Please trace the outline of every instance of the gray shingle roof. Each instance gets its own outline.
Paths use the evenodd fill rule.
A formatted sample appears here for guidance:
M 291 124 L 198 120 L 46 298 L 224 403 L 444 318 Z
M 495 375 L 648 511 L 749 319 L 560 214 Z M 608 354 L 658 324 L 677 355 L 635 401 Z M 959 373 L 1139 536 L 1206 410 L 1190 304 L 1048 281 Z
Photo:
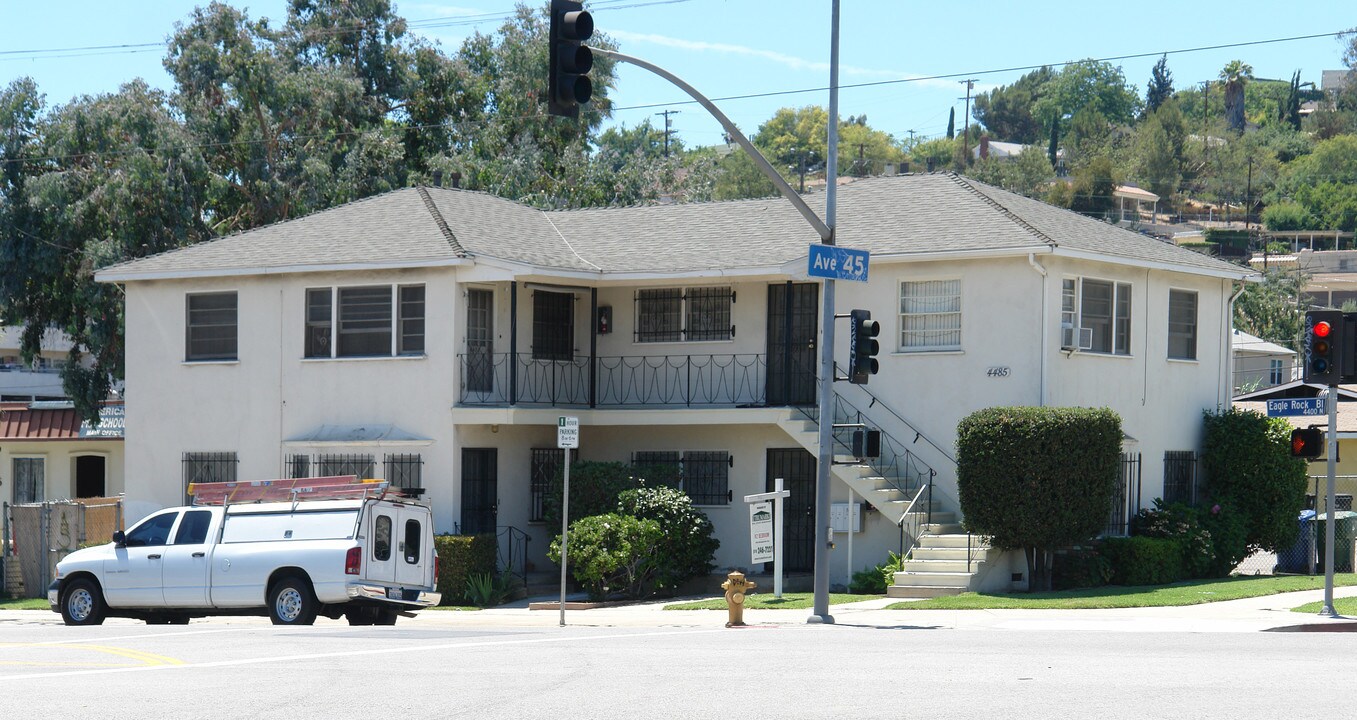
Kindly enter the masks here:
M 483 193 L 441 188 L 411 188 L 398 190 L 310 215 L 101 270 L 101 281 L 181 274 L 266 272 L 270 270 L 357 264 L 417 265 L 466 257 L 493 258 L 556 270 L 592 273 L 682 273 L 716 270 L 771 268 L 805 257 L 808 245 L 820 239 L 789 203 L 780 198 L 723 202 L 545 212 Z M 1021 196 L 952 175 L 932 174 L 865 179 L 843 184 L 838 191 L 837 240 L 841 245 L 868 250 L 878 257 L 962 252 L 1067 249 L 1135 262 L 1170 264 L 1189 272 L 1248 274 L 1246 269 Z M 807 195 L 810 207 L 824 218 L 825 194 Z

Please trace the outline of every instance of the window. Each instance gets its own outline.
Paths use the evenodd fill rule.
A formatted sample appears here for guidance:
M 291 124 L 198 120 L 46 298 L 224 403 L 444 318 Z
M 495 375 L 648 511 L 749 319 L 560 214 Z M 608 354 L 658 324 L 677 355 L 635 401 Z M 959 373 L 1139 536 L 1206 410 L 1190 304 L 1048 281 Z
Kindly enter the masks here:
M 1283 383 L 1283 361 L 1279 359 L 1269 359 L 1269 385 L 1278 385 Z
M 424 354 L 425 306 L 425 289 L 423 285 L 382 285 L 338 288 L 313 288 L 306 291 L 304 358 L 418 356 Z
M 393 488 L 408 489 L 417 489 L 422 488 L 422 460 L 420 454 L 385 454 L 384 459 L 384 479 L 388 481 Z
M 960 279 L 946 280 L 916 281 L 902 281 L 900 285 L 900 351 L 960 350 L 961 346 L 961 304 Z
M 237 295 L 234 291 L 226 293 L 198 294 L 187 295 L 186 338 L 186 361 L 237 360 Z
M 375 478 L 375 457 L 370 454 L 320 454 L 315 459 L 318 477 L 355 476 L 360 479 Z
M 1197 500 L 1197 457 L 1195 451 L 1166 451 L 1164 457 L 1164 483 L 1162 498 L 1165 503 L 1181 502 L 1194 504 Z
M 681 453 L 677 451 L 639 451 L 634 453 L 632 461 L 634 474 L 638 477 L 645 480 L 649 486 L 661 485 L 677 488 L 681 487 Z
M 1078 278 L 1065 278 L 1062 284 L 1061 346 L 1099 353 L 1123 355 L 1130 355 L 1130 324 L 1131 284 Z
M 418 564 L 420 560 L 421 530 L 421 522 L 415 519 L 408 519 L 405 524 L 405 539 L 403 545 L 405 561 L 409 564 Z
M 683 490 L 696 505 L 725 505 L 730 503 L 729 474 L 731 459 L 727 451 L 639 451 L 633 454 L 633 466 L 638 477 L 644 478 L 650 486 L 663 485 Z
M 1197 340 L 1197 292 L 1170 290 L 1169 297 L 1168 337 L 1168 358 L 1195 360 Z
M 231 482 L 236 480 L 238 460 L 235 452 L 185 452 L 182 457 L 183 479 L 186 496 L 190 485 L 194 483 L 221 482 Z
M 533 319 L 532 358 L 538 360 L 565 361 L 573 361 L 574 315 L 573 309 L 574 298 L 573 294 L 542 291 L 533 291 Z
M 126 534 L 124 544 L 128 547 L 137 547 L 160 546 L 167 544 L 170 531 L 178 517 L 179 513 L 175 511 L 153 516 L 139 524 Z
M 531 452 L 530 467 L 530 505 L 529 522 L 541 522 L 545 519 L 544 504 L 546 494 L 557 476 L 561 475 L 564 461 L 564 449 L 552 448 L 533 448 Z
M 379 561 L 388 561 L 391 557 L 392 521 L 391 516 L 381 515 L 375 519 L 373 546 L 373 559 Z
M 735 297 L 729 285 L 715 287 L 647 289 L 638 291 L 635 298 L 637 319 L 635 334 L 635 342 L 724 341 L 733 338 L 732 307 Z
M 13 476 L 15 484 L 14 497 L 14 504 L 31 504 L 44 502 L 45 468 L 45 459 L 40 457 L 17 457 L 12 460 Z
M 206 541 L 208 530 L 211 522 L 212 512 L 207 510 L 192 510 L 185 513 L 176 532 L 174 545 L 202 544 Z

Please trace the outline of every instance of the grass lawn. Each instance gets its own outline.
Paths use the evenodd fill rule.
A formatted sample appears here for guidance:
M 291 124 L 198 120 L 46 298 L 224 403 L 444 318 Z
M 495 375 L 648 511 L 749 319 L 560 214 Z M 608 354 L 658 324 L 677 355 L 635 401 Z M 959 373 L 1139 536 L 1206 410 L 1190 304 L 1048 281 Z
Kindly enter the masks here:
M 777 598 L 771 593 L 751 593 L 746 595 L 745 609 L 812 609 L 813 604 L 813 593 L 790 593 L 784 592 L 782 598 Z M 664 607 L 665 610 L 727 610 L 727 604 L 723 596 L 719 598 L 692 602 L 669 604 Z M 881 597 L 877 595 L 862 595 L 833 593 L 829 595 L 829 604 L 851 603 L 874 599 Z
M 1115 586 L 1044 593 L 989 594 L 973 593 L 892 604 L 888 609 L 918 610 L 925 609 L 1088 609 L 1193 605 L 1304 590 L 1324 589 L 1324 576 L 1267 576 L 1245 577 L 1240 576 L 1218 580 L 1195 580 L 1160 586 Z M 1335 574 L 1335 586 L 1357 585 L 1357 573 Z
M 1340 615 L 1348 617 L 1357 617 L 1357 597 L 1348 597 L 1346 598 L 1334 598 L 1334 610 Z M 1318 614 L 1323 606 L 1323 601 L 1309 603 L 1292 609 L 1293 612 L 1312 614 Z M 1338 585 L 1336 578 L 1334 586 Z
M 50 611 L 50 606 L 46 598 L 20 599 L 11 599 L 5 598 L 0 600 L 0 610 L 39 610 Z

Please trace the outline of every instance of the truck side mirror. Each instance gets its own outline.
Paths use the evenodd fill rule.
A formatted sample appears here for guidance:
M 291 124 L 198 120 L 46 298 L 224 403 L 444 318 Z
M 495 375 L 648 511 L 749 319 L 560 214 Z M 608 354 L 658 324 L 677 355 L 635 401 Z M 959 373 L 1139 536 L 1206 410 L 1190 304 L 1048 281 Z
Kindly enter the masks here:
M 125 538 L 125 533 L 120 530 L 114 532 L 112 536 L 112 540 L 116 547 L 126 547 Z

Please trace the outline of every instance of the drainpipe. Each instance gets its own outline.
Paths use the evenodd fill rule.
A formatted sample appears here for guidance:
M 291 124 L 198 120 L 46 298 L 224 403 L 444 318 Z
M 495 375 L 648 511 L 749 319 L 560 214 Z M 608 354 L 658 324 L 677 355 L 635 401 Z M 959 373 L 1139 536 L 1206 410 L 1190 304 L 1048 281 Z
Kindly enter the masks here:
M 1039 371 L 1039 391 L 1038 406 L 1046 406 L 1047 368 L 1048 364 L 1046 360 L 1049 349 L 1048 342 L 1049 328 L 1050 324 L 1047 315 L 1047 287 L 1048 273 L 1035 258 L 1035 253 L 1028 253 L 1028 259 L 1029 265 L 1042 276 L 1041 289 L 1041 310 L 1040 315 L 1041 335 L 1040 348 L 1038 353 Z
M 1227 300 L 1223 319 L 1224 333 L 1224 350 L 1220 363 L 1223 367 L 1220 372 L 1221 379 L 1218 394 L 1218 411 L 1224 410 L 1230 403 L 1233 393 L 1233 369 L 1232 346 L 1233 342 L 1232 331 L 1233 306 L 1238 297 L 1242 294 L 1247 286 L 1241 281 Z

